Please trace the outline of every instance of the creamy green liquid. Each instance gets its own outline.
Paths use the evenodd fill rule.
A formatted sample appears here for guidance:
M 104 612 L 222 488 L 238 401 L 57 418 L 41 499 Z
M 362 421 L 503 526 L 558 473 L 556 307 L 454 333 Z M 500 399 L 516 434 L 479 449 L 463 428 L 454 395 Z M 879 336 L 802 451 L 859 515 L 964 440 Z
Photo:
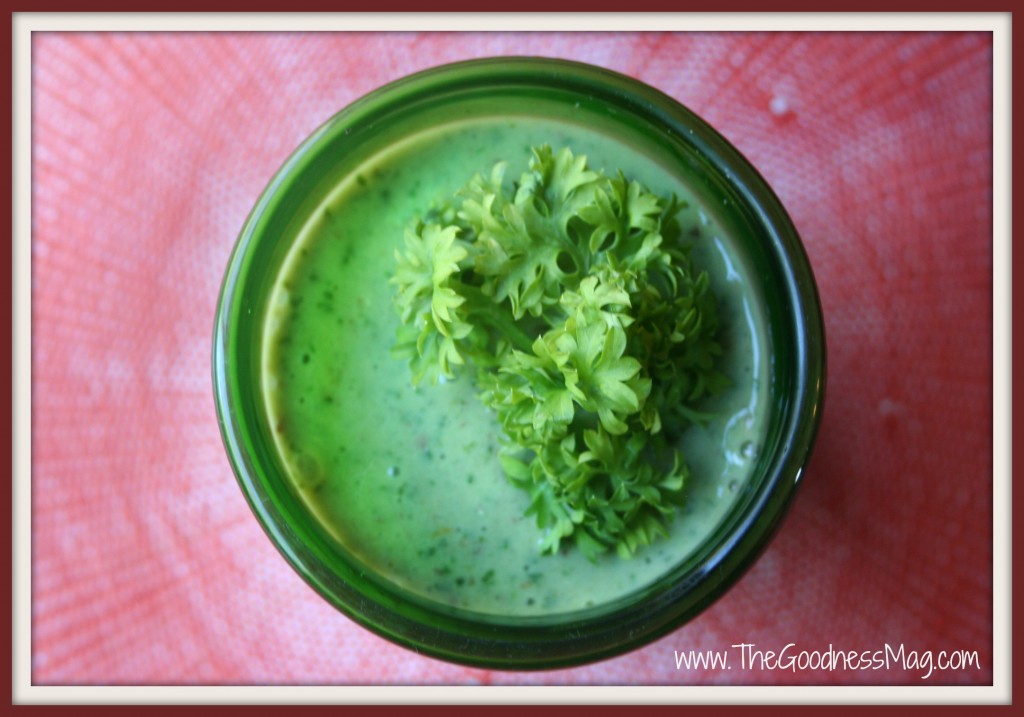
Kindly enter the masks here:
M 718 416 L 708 427 L 690 429 L 682 446 L 692 474 L 685 504 L 670 527 L 670 535 L 625 560 L 611 554 L 592 563 L 572 548 L 554 556 L 539 554 L 541 533 L 532 517 L 523 517 L 529 496 L 508 483 L 498 462 L 498 425 L 476 396 L 471 371 L 451 383 L 412 387 L 408 365 L 389 356 L 398 322 L 390 279 L 408 221 L 500 160 L 510 161 L 508 177 L 525 171 L 531 145 L 567 146 L 610 174 L 620 169 L 658 193 L 691 196 L 680 180 L 632 148 L 580 126 L 528 118 L 456 123 L 412 138 L 366 164 L 344 179 L 304 226 L 279 275 L 267 319 L 263 357 L 266 404 L 281 455 L 303 500 L 337 542 L 375 573 L 421 596 L 460 608 L 500 615 L 538 615 L 581 609 L 619 598 L 653 581 L 691 554 L 717 525 L 742 491 L 765 431 L 767 363 L 761 322 L 744 268 L 730 253 L 728 237 L 694 201 L 681 217 L 693 236 L 696 261 L 710 272 L 719 303 L 725 359 L 722 367 L 734 386 L 701 407 Z

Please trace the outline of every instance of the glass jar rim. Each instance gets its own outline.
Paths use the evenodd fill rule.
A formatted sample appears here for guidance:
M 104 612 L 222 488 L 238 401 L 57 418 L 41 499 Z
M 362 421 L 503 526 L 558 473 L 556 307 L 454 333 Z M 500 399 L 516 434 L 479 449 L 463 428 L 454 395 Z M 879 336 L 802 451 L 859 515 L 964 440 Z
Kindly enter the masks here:
M 241 489 L 267 535 L 293 568 L 320 594 L 350 618 L 393 642 L 452 662 L 503 669 L 541 669 L 581 664 L 627 652 L 662 636 L 690 620 L 723 594 L 755 560 L 777 529 L 796 490 L 812 448 L 823 404 L 825 373 L 824 325 L 812 271 L 798 234 L 776 195 L 753 166 L 718 132 L 675 99 L 633 78 L 591 65 L 567 60 L 531 57 L 499 57 L 458 62 L 421 71 L 374 90 L 335 114 L 296 149 L 269 183 L 245 223 L 230 258 L 217 308 L 213 346 L 214 392 L 222 438 Z M 455 89 L 515 87 L 582 91 L 642 120 L 669 140 L 685 144 L 725 180 L 734 196 L 755 216 L 778 261 L 778 289 L 792 315 L 792 384 L 781 402 L 786 420 L 771 471 L 729 533 L 706 556 L 703 565 L 684 576 L 671 571 L 632 599 L 581 612 L 535 618 L 495 618 L 410 600 L 400 591 L 364 581 L 355 587 L 352 575 L 337 575 L 322 553 L 303 540 L 292 513 L 267 489 L 245 420 L 246 413 L 231 363 L 239 345 L 234 325 L 246 309 L 244 291 L 252 248 L 264 238 L 268 218 L 281 211 L 285 197 L 298 191 L 300 179 L 325 144 L 383 123 L 391 115 Z

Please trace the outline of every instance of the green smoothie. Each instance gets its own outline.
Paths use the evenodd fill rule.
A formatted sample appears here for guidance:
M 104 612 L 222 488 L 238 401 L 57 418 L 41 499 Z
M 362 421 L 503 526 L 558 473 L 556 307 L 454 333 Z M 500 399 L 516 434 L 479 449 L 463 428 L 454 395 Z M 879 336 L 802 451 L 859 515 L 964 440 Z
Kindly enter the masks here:
M 306 222 L 283 264 L 271 298 L 262 350 L 266 408 L 281 457 L 304 503 L 334 540 L 373 573 L 425 598 L 467 610 L 498 615 L 540 615 L 571 611 L 612 601 L 651 583 L 694 551 L 741 496 L 766 431 L 768 365 L 763 321 L 747 270 L 730 249 L 729 237 L 676 176 L 635 148 L 587 128 L 560 121 L 511 117 L 453 123 L 409 137 L 347 175 Z M 573 549 L 546 556 L 540 553 L 541 536 L 533 517 L 524 516 L 530 497 L 509 483 L 498 460 L 499 425 L 478 399 L 471 373 L 438 385 L 411 385 L 408 365 L 389 356 L 399 322 L 389 281 L 407 223 L 499 161 L 510 161 L 509 176 L 523 171 L 532 145 L 567 146 L 607 172 L 621 171 L 661 194 L 674 193 L 690 203 L 680 216 L 694 242 L 694 261 L 709 272 L 718 303 L 724 356 L 720 367 L 732 386 L 701 406 L 715 417 L 706 425 L 691 427 L 680 442 L 691 473 L 685 503 L 670 526 L 670 533 L 626 560 L 610 553 L 592 562 Z

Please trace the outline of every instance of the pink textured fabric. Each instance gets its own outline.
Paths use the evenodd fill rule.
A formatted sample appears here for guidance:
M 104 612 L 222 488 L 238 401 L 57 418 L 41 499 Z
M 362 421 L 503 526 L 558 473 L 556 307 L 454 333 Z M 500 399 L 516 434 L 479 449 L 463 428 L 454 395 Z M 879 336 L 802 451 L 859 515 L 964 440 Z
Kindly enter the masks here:
M 992 681 L 992 46 L 989 34 L 449 34 L 36 34 L 33 39 L 32 675 L 34 684 L 986 684 Z M 372 635 L 334 611 L 285 564 L 262 532 L 236 485 L 216 427 L 210 375 L 211 328 L 221 278 L 238 231 L 266 182 L 298 143 L 342 106 L 390 80 L 447 61 L 502 54 L 532 54 L 577 59 L 629 74 L 669 93 L 712 123 L 760 169 L 786 205 L 804 240 L 818 280 L 828 333 L 829 390 L 816 452 L 788 520 L 760 560 L 723 599 L 676 633 L 632 654 L 580 668 L 532 674 L 469 669 L 418 656 Z M 835 650 L 977 651 L 980 666 L 936 671 L 925 681 L 921 670 L 677 669 L 674 651 L 727 649 L 742 642 L 764 650 Z

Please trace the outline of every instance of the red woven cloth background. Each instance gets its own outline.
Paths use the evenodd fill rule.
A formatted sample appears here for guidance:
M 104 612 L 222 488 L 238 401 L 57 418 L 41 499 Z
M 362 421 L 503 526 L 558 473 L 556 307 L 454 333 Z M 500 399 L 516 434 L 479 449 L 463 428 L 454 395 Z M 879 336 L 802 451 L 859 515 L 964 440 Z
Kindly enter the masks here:
M 989 684 L 993 679 L 992 574 L 992 43 L 990 33 L 753 34 L 489 33 L 311 34 L 35 33 L 32 43 L 32 679 L 34 684 Z M 755 164 L 780 196 L 802 236 L 819 284 L 827 331 L 829 372 L 826 406 L 814 457 L 786 522 L 758 563 L 720 601 L 676 633 L 629 655 L 574 669 L 525 674 L 470 669 L 422 657 L 379 639 L 333 610 L 290 569 L 260 530 L 235 481 L 217 430 L 210 375 L 213 315 L 223 272 L 240 227 L 268 180 L 299 142 L 350 100 L 413 71 L 455 60 L 502 54 L 546 55 L 590 62 L 636 77 L 677 98 L 715 126 Z M 675 650 L 725 650 L 741 642 L 766 650 L 835 650 L 978 651 L 979 667 L 937 670 L 925 681 L 922 670 L 676 669 Z

